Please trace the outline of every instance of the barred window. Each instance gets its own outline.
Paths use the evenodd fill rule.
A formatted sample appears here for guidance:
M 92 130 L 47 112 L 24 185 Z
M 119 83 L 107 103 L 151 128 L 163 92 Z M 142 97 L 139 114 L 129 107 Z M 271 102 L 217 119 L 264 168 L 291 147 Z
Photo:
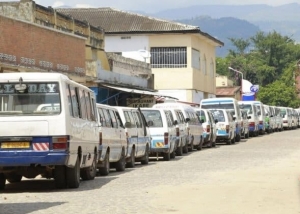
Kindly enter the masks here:
M 150 51 L 151 53 L 151 64 L 152 68 L 186 68 L 187 66 L 187 48 L 185 47 L 152 47 Z

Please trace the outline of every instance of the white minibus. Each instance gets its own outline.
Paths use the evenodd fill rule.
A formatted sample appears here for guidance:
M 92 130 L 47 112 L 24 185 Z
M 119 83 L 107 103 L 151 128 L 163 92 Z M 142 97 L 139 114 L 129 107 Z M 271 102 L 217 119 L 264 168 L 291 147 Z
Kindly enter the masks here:
M 115 106 L 118 112 L 125 127 L 125 131 L 127 138 L 127 146 L 126 163 L 126 167 L 131 168 L 135 167 L 135 162 L 139 162 L 142 164 L 148 164 L 149 160 L 150 142 L 151 142 L 149 128 L 146 123 L 146 121 L 143 115 L 140 110 L 141 109 L 129 107 Z
M 126 165 L 127 143 L 125 128 L 123 124 L 120 116 L 117 110 L 112 106 L 107 105 L 103 104 L 96 104 L 99 120 L 99 132 L 100 140 L 98 160 L 97 167 L 99 171 L 100 175 L 109 175 L 110 168 L 114 168 L 118 171 L 124 171 Z
M 185 151 L 186 152 L 188 151 L 187 144 L 187 127 L 185 119 L 183 112 L 180 108 L 167 108 L 167 105 L 160 103 L 161 104 L 156 104 L 151 107 L 154 108 L 168 109 L 171 111 L 176 124 L 176 148 L 176 155 L 178 156 L 182 156 L 183 154 L 183 149 L 186 148 Z
M 59 188 L 77 188 L 80 183 L 80 177 L 84 180 L 94 179 L 96 172 L 96 166 L 99 140 L 99 136 L 96 112 L 95 97 L 93 91 L 86 87 L 71 80 L 65 75 L 57 73 L 0 73 L 0 138 L 0 190 L 5 187 L 6 180 L 11 183 L 16 182 L 20 182 L 23 176 L 27 178 L 34 178 L 38 175 L 48 178 L 54 178 L 56 187 Z
M 238 102 L 235 98 L 225 97 L 223 98 L 212 98 L 202 99 L 200 102 L 200 108 L 207 109 L 226 109 L 231 111 L 233 115 L 233 118 L 235 122 L 236 127 L 235 130 L 235 141 L 238 142 L 240 141 L 242 132 L 241 121 L 242 123 L 241 112 L 238 103 Z
M 164 103 L 160 103 L 153 106 L 153 108 L 160 108 L 169 109 L 180 110 L 184 117 L 186 127 L 185 128 L 186 142 L 184 147 L 183 148 L 183 153 L 187 153 L 189 151 L 193 151 L 195 147 L 195 149 L 200 150 L 202 149 L 203 139 L 203 128 L 197 113 L 194 108 L 189 105 L 170 100 Z
M 176 142 L 176 131 L 175 122 L 171 110 L 163 109 L 145 108 L 141 108 L 141 111 L 145 117 L 146 120 L 149 127 L 150 134 L 151 138 L 150 151 L 150 156 L 158 157 L 162 156 L 165 161 L 169 161 L 171 158 L 175 158 Z

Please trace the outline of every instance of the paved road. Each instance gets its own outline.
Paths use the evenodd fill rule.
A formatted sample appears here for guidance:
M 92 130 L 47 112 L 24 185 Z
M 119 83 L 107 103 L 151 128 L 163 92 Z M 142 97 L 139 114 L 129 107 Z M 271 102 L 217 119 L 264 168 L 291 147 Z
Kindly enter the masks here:
M 55 190 L 53 181 L 43 179 L 25 180 L 17 184 L 8 184 L 5 191 L 0 194 L 0 214 L 17 214 L 32 213 L 36 214 L 51 213 L 91 214 L 96 213 L 128 214 L 135 213 L 139 214 L 154 213 L 178 214 L 184 213 L 227 214 L 261 214 L 300 214 L 300 208 L 300 129 L 247 139 L 235 145 L 220 145 L 215 148 L 193 152 L 169 162 L 157 161 L 151 161 L 148 166 L 136 165 L 135 169 L 127 169 L 122 173 L 112 172 L 106 177 L 98 177 L 94 180 L 82 182 L 79 189 Z

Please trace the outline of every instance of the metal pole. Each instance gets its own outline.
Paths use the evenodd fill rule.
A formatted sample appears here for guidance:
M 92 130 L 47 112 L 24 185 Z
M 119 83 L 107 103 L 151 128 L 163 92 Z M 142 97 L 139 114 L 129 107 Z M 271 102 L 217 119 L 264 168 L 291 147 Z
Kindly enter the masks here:
M 232 68 L 233 67 L 228 67 L 229 69 L 235 72 L 240 73 L 242 78 L 241 79 L 241 83 L 240 84 L 241 88 L 240 97 L 241 95 L 240 99 L 242 100 L 243 92 L 243 86 L 242 88 L 243 84 L 243 73 L 242 72 Z

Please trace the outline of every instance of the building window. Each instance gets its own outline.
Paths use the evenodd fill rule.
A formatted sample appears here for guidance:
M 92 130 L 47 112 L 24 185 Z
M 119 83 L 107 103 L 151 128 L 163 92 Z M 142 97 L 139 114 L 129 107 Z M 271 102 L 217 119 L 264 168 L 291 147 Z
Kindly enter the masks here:
M 210 65 L 210 75 L 213 79 L 214 75 L 214 64 L 213 60 L 211 60 Z
M 150 51 L 151 53 L 151 64 L 152 68 L 186 68 L 187 66 L 187 48 L 185 47 L 152 47 Z
M 204 75 L 207 75 L 207 70 L 206 61 L 206 57 L 204 54 L 203 61 L 203 65 L 202 63 L 203 69 L 202 67 Z
M 200 70 L 200 52 L 198 50 L 194 49 L 192 49 L 192 67 L 196 69 Z

